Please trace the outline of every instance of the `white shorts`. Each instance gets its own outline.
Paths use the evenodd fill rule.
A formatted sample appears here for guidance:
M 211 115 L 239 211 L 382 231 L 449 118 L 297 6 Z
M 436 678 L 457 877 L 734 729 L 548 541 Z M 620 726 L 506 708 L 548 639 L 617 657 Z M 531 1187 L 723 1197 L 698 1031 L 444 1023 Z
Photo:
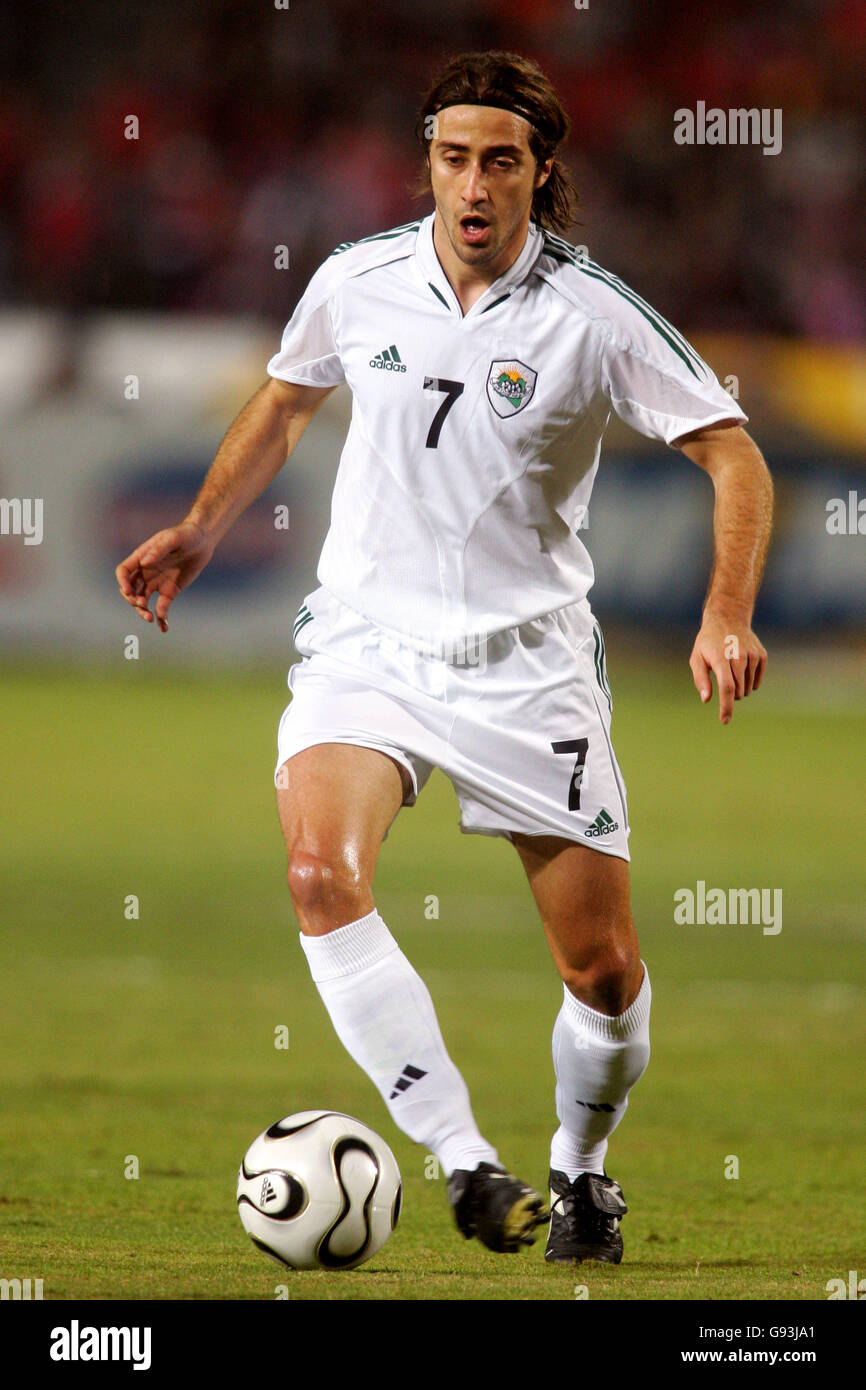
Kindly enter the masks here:
M 303 659 L 289 669 L 288 682 L 293 698 L 280 719 L 275 784 L 280 785 L 279 769 L 293 755 L 316 744 L 347 743 L 383 751 L 408 771 L 412 783 L 403 805 L 412 806 L 434 767 L 440 767 L 456 789 L 464 832 L 512 837 L 516 833 L 560 836 L 627 860 L 628 819 L 625 787 L 610 741 L 611 698 L 606 676 L 603 637 L 585 601 L 488 637 L 477 651 L 464 653 L 462 661 L 446 661 L 419 650 L 398 635 L 373 624 L 321 587 L 307 597 L 295 621 L 295 645 Z

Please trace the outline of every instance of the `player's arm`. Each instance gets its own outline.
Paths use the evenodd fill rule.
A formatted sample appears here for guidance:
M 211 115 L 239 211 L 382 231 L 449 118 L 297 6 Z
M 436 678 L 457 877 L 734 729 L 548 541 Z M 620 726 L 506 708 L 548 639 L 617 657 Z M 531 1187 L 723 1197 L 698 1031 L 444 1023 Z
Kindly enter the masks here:
M 705 704 L 712 697 L 711 672 L 715 673 L 719 696 L 719 721 L 726 725 L 731 720 L 734 702 L 758 689 L 766 667 L 767 653 L 750 626 L 772 528 L 773 484 L 760 450 L 737 422 L 724 422 L 679 438 L 674 444 L 692 461 L 709 474 L 715 489 L 714 528 L 714 563 L 701 626 L 689 660 L 696 688 Z
M 158 532 L 136 548 L 115 570 L 120 592 L 146 622 L 157 622 L 161 631 L 167 631 L 167 614 L 172 601 L 203 571 L 220 539 L 248 506 L 269 486 L 292 452 L 315 411 L 335 387 L 311 387 L 271 378 L 250 400 L 228 430 L 186 518 L 177 525 Z M 153 614 L 147 605 L 153 592 L 159 593 Z

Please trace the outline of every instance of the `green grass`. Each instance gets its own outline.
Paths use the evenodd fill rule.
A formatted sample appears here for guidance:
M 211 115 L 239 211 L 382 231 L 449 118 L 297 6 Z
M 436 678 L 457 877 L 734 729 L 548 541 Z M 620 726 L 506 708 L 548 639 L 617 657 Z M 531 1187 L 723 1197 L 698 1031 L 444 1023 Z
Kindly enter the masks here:
M 335 1040 L 296 941 L 271 786 L 274 733 L 284 696 L 279 677 L 144 672 L 13 670 L 4 685 L 7 809 L 0 853 L 5 891 L 0 959 L 3 1116 L 0 1144 L 1 1275 L 43 1278 L 45 1298 L 271 1299 L 282 1282 L 300 1299 L 572 1299 L 582 1283 L 592 1299 L 824 1299 L 826 1280 L 866 1268 L 866 1212 L 860 1199 L 866 1122 L 866 968 L 863 915 L 866 857 L 861 852 L 864 721 L 844 704 L 792 700 L 787 682 L 771 683 L 723 730 L 690 690 L 688 672 L 618 661 L 613 652 L 614 738 L 630 791 L 635 916 L 654 988 L 652 1062 L 610 1147 L 609 1165 L 630 1201 L 623 1266 L 546 1267 L 541 1242 L 521 1258 L 495 1256 L 455 1235 L 441 1178 L 425 1178 L 425 1154 L 395 1129 L 378 1095 Z M 468 1080 L 478 1121 L 511 1167 L 543 1187 L 554 1112 L 549 1040 L 561 993 L 514 851 L 505 842 L 458 833 L 456 798 L 437 773 L 414 810 L 401 813 L 382 850 L 376 904 L 431 988 L 450 1050 Z M 405 1177 L 402 1223 L 381 1254 L 360 1270 L 336 1275 L 282 1272 L 252 1248 L 235 1214 L 234 1183 L 239 1159 L 256 1133 L 285 1113 L 322 1105 L 357 1114 L 388 1138 Z M 785 921 L 778 937 L 754 927 L 676 927 L 672 894 L 696 883 L 783 888 Z M 289 1051 L 274 1048 L 274 1027 L 289 1026 Z M 439 920 L 424 918 L 426 895 L 439 896 Z M 140 899 L 138 920 L 123 915 L 128 894 Z M 140 1178 L 124 1178 L 127 1155 L 138 1157 Z M 739 1179 L 724 1178 L 728 1155 L 739 1159 Z

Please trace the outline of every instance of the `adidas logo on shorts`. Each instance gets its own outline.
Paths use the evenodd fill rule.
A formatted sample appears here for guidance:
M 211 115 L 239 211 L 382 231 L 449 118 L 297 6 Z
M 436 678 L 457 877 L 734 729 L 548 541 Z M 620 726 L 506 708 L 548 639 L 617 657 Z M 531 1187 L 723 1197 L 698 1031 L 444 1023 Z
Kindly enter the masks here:
M 369 367 L 396 372 L 405 373 L 407 369 L 400 357 L 396 345 L 392 345 L 373 357 L 369 362 Z
M 602 809 L 594 821 L 584 833 L 585 837 L 593 838 L 598 837 L 612 833 L 619 829 L 619 823 L 613 820 L 613 819 L 606 810 Z

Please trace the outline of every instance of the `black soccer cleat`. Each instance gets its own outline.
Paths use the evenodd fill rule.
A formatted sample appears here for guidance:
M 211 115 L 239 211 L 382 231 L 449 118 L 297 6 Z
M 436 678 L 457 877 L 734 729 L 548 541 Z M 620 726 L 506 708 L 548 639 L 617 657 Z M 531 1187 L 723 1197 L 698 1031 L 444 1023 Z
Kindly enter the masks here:
M 501 1253 L 515 1253 L 523 1246 L 532 1245 L 535 1240 L 533 1229 L 547 1221 L 548 1215 L 543 1196 L 503 1169 L 483 1161 L 475 1170 L 455 1170 L 448 1179 L 447 1190 L 458 1228 L 467 1239 L 476 1237 L 490 1250 Z
M 551 1222 L 545 1260 L 554 1263 L 576 1264 L 589 1260 L 618 1264 L 622 1259 L 623 1243 L 619 1228 L 620 1219 L 628 1210 L 619 1184 L 605 1175 L 581 1173 L 572 1183 L 562 1171 L 550 1170 Z

